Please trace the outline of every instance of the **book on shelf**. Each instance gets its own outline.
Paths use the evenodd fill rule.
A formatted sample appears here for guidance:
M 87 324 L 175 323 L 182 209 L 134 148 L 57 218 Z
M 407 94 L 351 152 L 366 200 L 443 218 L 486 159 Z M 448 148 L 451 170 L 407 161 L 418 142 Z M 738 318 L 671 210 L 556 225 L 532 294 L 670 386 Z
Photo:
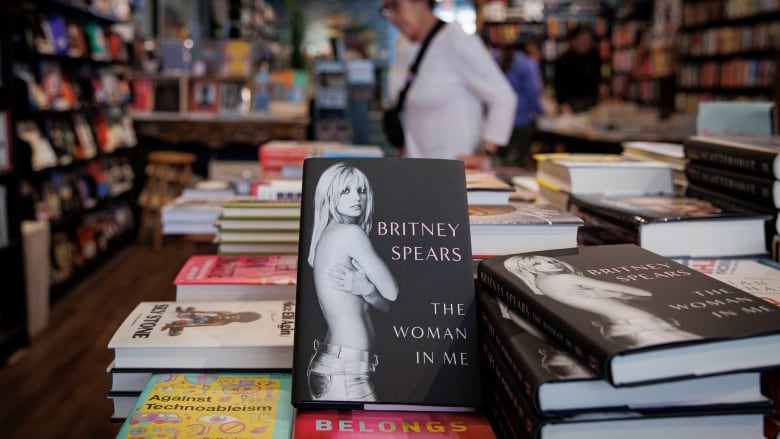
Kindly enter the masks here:
M 543 415 L 538 412 L 519 389 L 520 385 L 504 363 L 500 361 L 491 341 L 487 339 L 482 342 L 482 360 L 484 367 L 485 410 L 495 430 L 505 437 L 536 439 L 622 439 L 627 437 L 645 439 L 655 439 L 662 437 L 667 439 L 710 438 L 736 438 L 759 437 L 763 429 L 763 420 L 766 409 L 758 407 L 699 409 L 695 407 L 665 411 L 636 412 L 632 411 L 609 411 L 589 412 L 559 415 Z
M 0 111 L 0 172 L 4 172 L 12 168 L 12 131 L 10 125 L 10 116 L 8 111 Z
M 780 179 L 780 136 L 742 137 L 725 137 L 691 136 L 684 140 L 684 149 L 687 158 L 693 162 L 702 163 L 738 172 L 771 179 Z
M 292 363 L 293 324 L 295 313 L 295 301 L 271 300 L 255 301 L 140 302 L 128 315 L 109 341 L 108 347 L 114 350 L 116 368 L 179 368 L 186 369 L 209 368 L 290 368 Z
M 780 209 L 780 180 L 772 178 L 758 177 L 745 172 L 737 172 L 692 162 L 686 169 L 686 175 L 690 183 L 709 188 L 744 200 L 751 203 L 775 210 Z
M 478 266 L 478 279 L 486 290 L 501 298 L 559 343 L 568 347 L 585 364 L 615 386 L 631 385 L 777 367 L 780 363 L 780 313 L 780 307 L 671 260 L 631 244 L 581 247 L 573 250 L 544 251 L 499 257 L 481 261 Z
M 777 262 L 764 258 L 755 260 L 742 258 L 683 258 L 675 261 L 729 284 L 732 286 L 761 298 L 776 305 L 780 305 L 780 269 Z
M 584 194 L 571 197 L 570 211 L 586 221 L 582 233 L 586 244 L 633 243 L 666 257 L 729 257 L 762 255 L 766 253 L 765 230 L 769 215 L 733 209 L 720 208 L 707 201 L 683 196 L 619 196 L 611 197 L 598 194 Z
M 512 186 L 498 177 L 492 172 L 480 170 L 468 169 L 466 172 L 466 184 L 468 200 L 469 205 L 505 205 L 509 203 L 510 194 L 515 191 Z
M 490 341 L 496 360 L 505 364 L 508 373 L 514 377 L 518 385 L 515 391 L 522 394 L 539 414 L 560 414 L 580 412 L 615 411 L 630 411 L 643 412 L 695 407 L 699 409 L 732 406 L 766 406 L 768 402 L 760 392 L 760 372 L 746 372 L 634 386 L 616 387 L 597 375 L 565 348 L 540 332 L 531 322 L 500 299 L 480 289 L 477 293 L 481 336 L 483 343 Z
M 252 51 L 251 42 L 238 39 L 232 39 L 222 42 L 222 60 L 219 74 L 224 77 L 235 78 L 247 78 L 251 75 L 252 63 Z
M 464 163 L 456 160 L 356 159 L 310 158 L 304 162 L 296 311 L 297 315 L 293 372 L 293 403 L 299 407 L 343 407 L 383 410 L 472 410 L 481 403 L 473 280 Z M 348 390 L 327 383 L 344 379 L 329 372 L 333 362 L 355 369 L 356 375 L 348 379 L 360 382 Z
M 222 205 L 222 219 L 229 219 L 233 218 L 238 219 L 295 219 L 300 218 L 301 203 L 294 201 L 273 201 L 254 199 L 234 199 L 232 200 L 226 200 Z
M 220 99 L 219 94 L 220 89 L 219 82 L 215 80 L 199 79 L 193 81 L 191 92 L 191 97 L 189 111 L 199 113 L 215 114 L 218 112 Z
M 176 287 L 176 300 L 181 302 L 190 301 L 258 300 L 294 300 L 297 277 L 297 257 L 292 255 L 242 256 L 193 255 L 183 265 L 173 282 Z
M 384 411 L 359 410 L 310 409 L 296 409 L 292 436 L 310 439 L 355 439 L 376 437 L 386 439 L 404 439 L 412 437 L 450 439 L 495 439 L 496 437 L 491 426 L 484 413 L 480 412 L 468 413 L 434 412 Z
M 633 160 L 618 154 L 556 153 L 554 154 L 538 154 L 533 157 L 537 160 L 537 179 L 542 183 L 555 187 L 569 194 L 600 193 L 611 195 L 674 194 L 674 190 L 672 169 L 670 165 L 660 162 Z
M 577 246 L 577 229 L 584 223 L 581 219 L 559 208 L 549 205 L 518 202 L 509 202 L 504 205 L 469 205 L 469 216 L 473 258 L 478 259 L 512 253 L 560 248 L 572 248 Z
M 178 373 L 153 375 L 117 434 L 117 438 L 153 437 L 158 438 L 234 437 L 247 438 L 288 439 L 292 433 L 293 410 L 290 404 L 290 373 L 253 373 Z
M 241 82 L 224 81 L 219 83 L 218 99 L 218 111 L 220 115 L 233 116 L 247 115 L 250 110 L 250 92 L 247 86 Z
M 267 243 L 227 243 L 219 242 L 217 252 L 220 255 L 293 255 L 298 253 L 299 243 L 295 242 Z

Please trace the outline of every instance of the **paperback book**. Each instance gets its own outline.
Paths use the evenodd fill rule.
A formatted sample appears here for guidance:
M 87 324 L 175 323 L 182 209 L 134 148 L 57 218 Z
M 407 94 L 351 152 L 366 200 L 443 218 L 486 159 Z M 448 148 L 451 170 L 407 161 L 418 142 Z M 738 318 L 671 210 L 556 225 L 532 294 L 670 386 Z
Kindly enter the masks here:
M 471 410 L 480 404 L 477 327 L 464 164 L 456 160 L 350 159 L 311 158 L 304 162 L 296 311 L 297 315 L 293 372 L 293 403 L 299 407 L 340 407 L 386 410 Z M 332 372 L 341 366 L 355 372 L 347 377 Z M 346 388 L 338 384 L 347 378 L 351 384 Z
M 734 209 L 720 208 L 705 200 L 679 196 L 631 196 L 613 197 L 597 194 L 585 194 L 572 196 L 570 212 L 584 219 L 583 236 L 584 244 L 600 244 L 633 243 L 666 257 L 732 257 L 762 255 L 767 253 L 765 234 L 769 215 Z
M 152 437 L 162 439 L 175 439 L 214 437 L 229 437 L 239 439 L 289 439 L 292 430 L 293 412 L 290 402 L 290 373 L 174 373 L 170 374 L 154 374 L 117 434 L 117 438 L 129 438 Z
M 246 368 L 287 369 L 291 368 L 295 307 L 294 301 L 264 300 L 256 301 L 153 302 L 140 302 L 115 332 L 108 345 L 115 353 L 115 368 L 179 368 L 183 369 L 212 368 Z
M 473 258 L 478 259 L 520 252 L 577 247 L 577 230 L 583 223 L 582 219 L 551 205 L 516 202 L 509 202 L 503 205 L 469 205 L 469 216 Z
M 193 255 L 186 262 L 174 280 L 177 301 L 264 300 L 294 300 L 297 275 L 297 257 L 293 255 L 241 256 Z
M 597 374 L 616 386 L 632 385 L 770 368 L 780 366 L 780 307 L 635 245 L 583 246 L 577 249 L 526 253 L 489 259 L 479 262 L 477 277 L 486 290 L 502 299 L 558 343 L 566 347 Z
M 469 205 L 504 205 L 508 203 L 510 196 L 514 190 L 512 186 L 491 172 L 485 171 L 467 170 L 466 175 L 466 180 L 468 200 Z
M 603 411 L 629 411 L 642 412 L 665 411 L 694 407 L 698 409 L 722 407 L 747 406 L 765 407 L 768 401 L 760 393 L 760 372 L 746 372 L 627 387 L 615 387 L 597 375 L 571 353 L 535 328 L 533 324 L 500 299 L 480 289 L 477 293 L 479 308 L 483 350 L 488 343 L 494 351 L 496 361 L 502 362 L 519 385 L 514 391 L 523 395 L 537 412 L 545 415 Z

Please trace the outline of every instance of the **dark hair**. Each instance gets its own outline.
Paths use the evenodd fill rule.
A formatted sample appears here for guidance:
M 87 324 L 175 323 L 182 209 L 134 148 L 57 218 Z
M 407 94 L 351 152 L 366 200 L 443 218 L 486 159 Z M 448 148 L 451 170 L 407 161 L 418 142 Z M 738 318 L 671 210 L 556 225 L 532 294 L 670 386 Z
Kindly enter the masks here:
M 567 38 L 570 41 L 578 37 L 583 34 L 588 34 L 593 35 L 593 30 L 588 25 L 582 24 L 578 24 L 572 28 L 568 33 Z
M 501 48 L 501 57 L 499 63 L 501 69 L 505 74 L 511 67 L 513 62 L 516 49 L 513 45 L 507 45 Z

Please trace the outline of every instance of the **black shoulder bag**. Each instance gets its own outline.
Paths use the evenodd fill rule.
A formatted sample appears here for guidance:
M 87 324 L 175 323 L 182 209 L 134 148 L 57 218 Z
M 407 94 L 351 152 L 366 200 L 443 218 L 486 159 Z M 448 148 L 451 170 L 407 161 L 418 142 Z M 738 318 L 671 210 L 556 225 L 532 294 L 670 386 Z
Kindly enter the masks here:
M 401 90 L 395 106 L 387 110 L 383 114 L 383 129 L 387 139 L 391 145 L 399 149 L 403 148 L 405 141 L 403 127 L 400 116 L 406 97 L 408 91 L 416 75 L 423 56 L 435 34 L 439 31 L 444 24 L 443 20 L 438 20 L 426 37 L 421 46 L 413 64 L 410 66 L 405 85 Z

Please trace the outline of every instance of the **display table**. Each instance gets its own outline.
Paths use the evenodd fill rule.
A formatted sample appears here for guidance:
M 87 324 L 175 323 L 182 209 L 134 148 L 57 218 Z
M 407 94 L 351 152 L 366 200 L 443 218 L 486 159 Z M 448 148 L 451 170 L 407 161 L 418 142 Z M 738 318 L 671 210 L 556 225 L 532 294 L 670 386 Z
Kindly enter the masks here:
M 309 123 L 309 118 L 304 116 L 287 116 L 257 113 L 243 116 L 223 116 L 210 114 L 153 112 L 153 113 L 132 113 L 136 133 L 139 138 L 153 139 L 172 144 L 198 143 L 212 149 L 220 149 L 230 144 L 241 144 L 258 145 L 274 139 L 281 140 L 306 140 Z

